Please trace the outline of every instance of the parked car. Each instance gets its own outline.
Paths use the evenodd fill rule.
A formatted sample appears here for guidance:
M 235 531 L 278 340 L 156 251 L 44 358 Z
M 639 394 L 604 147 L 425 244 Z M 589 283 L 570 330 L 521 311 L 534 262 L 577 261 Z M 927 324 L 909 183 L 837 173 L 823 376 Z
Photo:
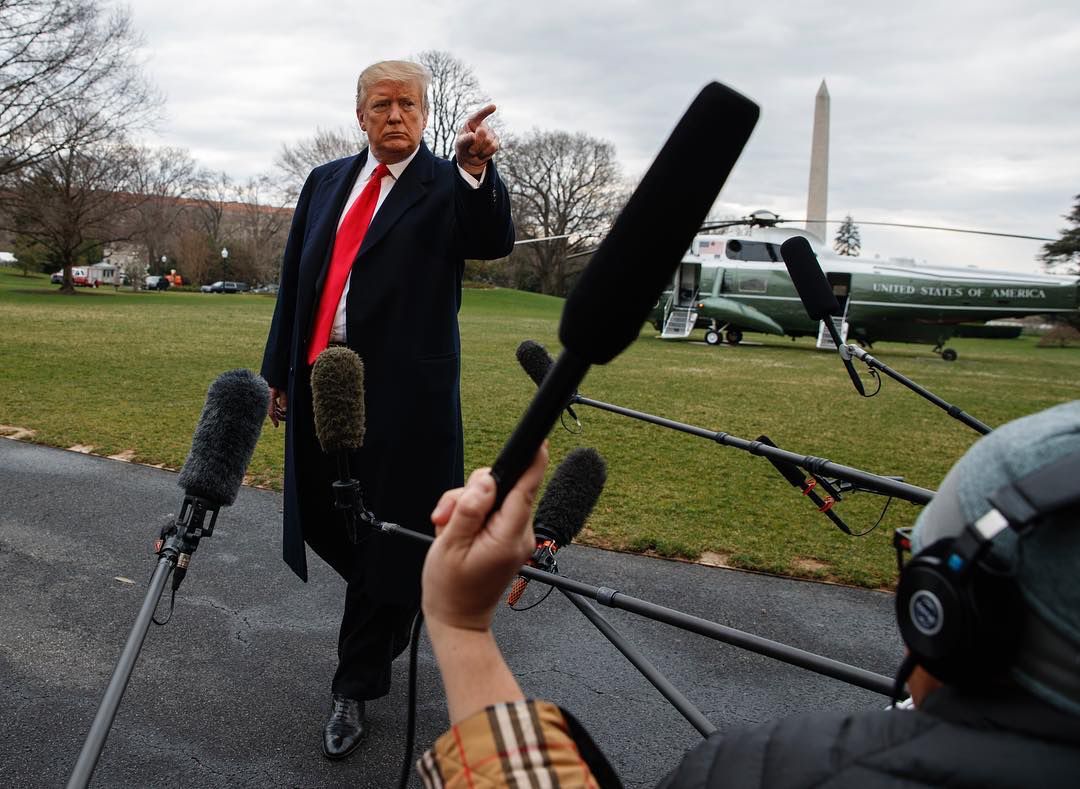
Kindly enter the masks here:
M 91 280 L 88 270 L 84 268 L 72 268 L 71 273 L 73 285 L 83 287 L 98 287 L 98 280 Z M 51 284 L 62 284 L 63 280 L 63 269 L 54 273 L 50 277 Z
M 208 285 L 201 286 L 200 291 L 208 293 L 234 293 L 245 292 L 251 289 L 248 283 L 231 281 L 218 281 Z
M 158 290 L 162 291 L 167 290 L 170 286 L 169 281 L 163 276 L 151 275 L 146 277 L 144 282 L 146 290 Z

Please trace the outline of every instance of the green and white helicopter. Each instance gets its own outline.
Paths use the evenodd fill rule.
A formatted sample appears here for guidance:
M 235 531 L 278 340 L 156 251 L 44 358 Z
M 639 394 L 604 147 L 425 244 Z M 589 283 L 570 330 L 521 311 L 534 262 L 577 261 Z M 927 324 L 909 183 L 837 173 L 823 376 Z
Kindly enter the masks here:
M 948 362 L 957 359 L 956 351 L 944 345 L 953 336 L 1016 337 L 1019 327 L 983 325 L 989 320 L 1037 315 L 1077 314 L 1080 303 L 1080 277 L 925 265 L 839 256 L 826 249 L 815 235 L 801 229 L 776 227 L 785 221 L 772 212 L 758 211 L 745 218 L 705 225 L 677 270 L 671 288 L 662 295 L 649 319 L 665 339 L 687 339 L 695 328 L 705 328 L 705 341 L 712 345 L 741 343 L 745 331 L 795 337 L 816 335 L 819 348 L 835 348 L 823 324 L 809 320 L 779 253 L 782 242 L 796 234 L 808 238 L 845 314 L 835 320 L 843 342 L 855 341 L 868 348 L 878 340 L 928 344 Z M 739 226 L 748 228 L 736 235 L 710 233 Z

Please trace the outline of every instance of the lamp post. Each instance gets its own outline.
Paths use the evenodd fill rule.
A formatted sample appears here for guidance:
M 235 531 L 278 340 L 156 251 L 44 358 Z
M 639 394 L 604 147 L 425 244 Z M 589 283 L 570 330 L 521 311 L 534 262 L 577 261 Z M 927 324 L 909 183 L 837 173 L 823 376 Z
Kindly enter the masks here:
M 222 266 L 223 279 L 228 279 L 228 272 L 227 263 L 229 255 L 228 249 L 223 246 L 221 250 Z

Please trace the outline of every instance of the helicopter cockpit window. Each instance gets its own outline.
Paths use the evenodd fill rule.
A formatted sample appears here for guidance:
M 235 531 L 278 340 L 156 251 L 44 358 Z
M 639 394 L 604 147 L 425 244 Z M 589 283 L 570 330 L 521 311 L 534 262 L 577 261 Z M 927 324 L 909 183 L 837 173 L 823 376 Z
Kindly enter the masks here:
M 764 242 L 733 240 L 727 242 L 726 255 L 728 259 L 756 262 L 783 262 L 778 245 Z

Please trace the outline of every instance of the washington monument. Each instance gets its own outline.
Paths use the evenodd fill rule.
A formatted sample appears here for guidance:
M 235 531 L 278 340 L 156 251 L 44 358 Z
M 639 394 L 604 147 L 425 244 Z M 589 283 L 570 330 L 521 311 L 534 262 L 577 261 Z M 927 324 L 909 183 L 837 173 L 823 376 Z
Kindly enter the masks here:
M 807 206 L 807 217 L 806 228 L 824 242 L 828 241 L 826 224 L 827 212 L 830 98 L 824 79 L 816 95 Z

